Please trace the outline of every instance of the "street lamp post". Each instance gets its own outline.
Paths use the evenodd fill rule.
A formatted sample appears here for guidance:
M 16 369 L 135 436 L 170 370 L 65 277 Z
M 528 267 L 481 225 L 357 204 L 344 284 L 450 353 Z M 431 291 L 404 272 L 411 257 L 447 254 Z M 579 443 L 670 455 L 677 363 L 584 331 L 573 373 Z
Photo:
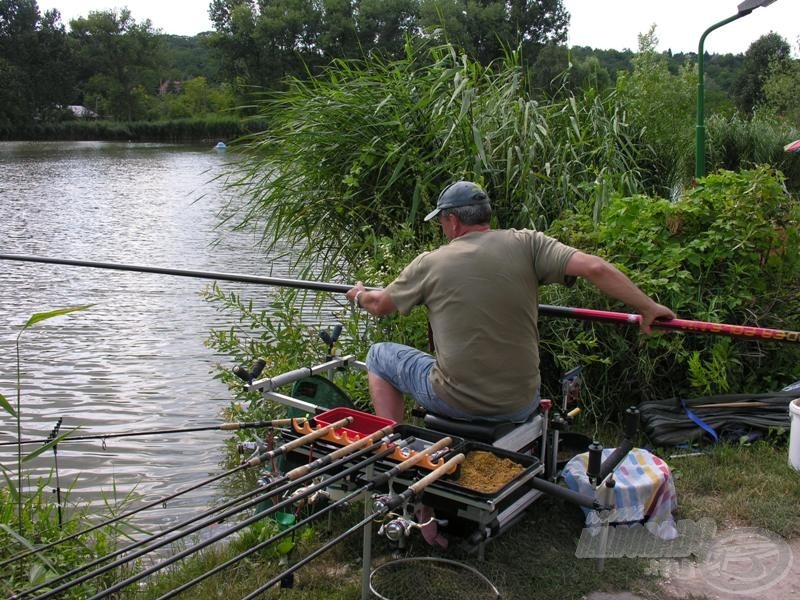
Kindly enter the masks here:
M 704 31 L 699 41 L 698 56 L 697 112 L 695 178 L 699 178 L 705 176 L 705 135 L 704 112 L 704 42 L 709 33 L 733 21 L 748 15 L 757 8 L 770 5 L 776 0 L 746 0 L 738 5 L 736 14 L 713 25 Z

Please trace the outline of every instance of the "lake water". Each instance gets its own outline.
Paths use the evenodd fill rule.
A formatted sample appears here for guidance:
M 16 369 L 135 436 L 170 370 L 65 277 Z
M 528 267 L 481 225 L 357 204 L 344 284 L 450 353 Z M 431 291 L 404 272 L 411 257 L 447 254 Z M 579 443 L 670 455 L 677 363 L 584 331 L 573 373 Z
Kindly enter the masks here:
M 235 321 L 199 296 L 210 281 L 180 277 L 6 261 L 0 261 L 0 391 L 13 405 L 16 401 L 16 339 L 21 327 L 33 313 L 92 303 L 92 308 L 41 322 L 23 333 L 20 339 L 23 439 L 47 437 L 60 416 L 63 428 L 82 427 L 77 435 L 220 425 L 221 411 L 230 403 L 230 392 L 210 375 L 215 363 L 233 366 L 202 343 L 212 327 L 230 327 Z M 218 229 L 218 211 L 231 199 L 219 176 L 236 156 L 210 148 L 156 144 L 84 143 L 0 143 L 0 252 L 187 269 L 263 275 L 287 275 L 286 262 L 268 261 L 257 251 L 255 234 Z M 132 490 L 140 502 L 157 499 L 222 471 L 224 431 L 109 439 L 105 448 L 101 442 L 64 442 L 57 448 L 61 489 L 72 488 L 70 502 L 101 503 L 104 497 L 122 497 Z M 190 508 L 209 505 L 218 489 L 208 485 L 162 508 L 143 512 L 145 522 L 166 522 Z M 220 283 L 221 287 L 267 303 L 274 290 L 261 286 Z M 26 466 L 33 479 L 47 476 L 55 462 L 50 450 Z M 0 442 L 16 440 L 15 422 L 0 410 Z M 0 446 L 1 463 L 16 473 L 15 446 Z

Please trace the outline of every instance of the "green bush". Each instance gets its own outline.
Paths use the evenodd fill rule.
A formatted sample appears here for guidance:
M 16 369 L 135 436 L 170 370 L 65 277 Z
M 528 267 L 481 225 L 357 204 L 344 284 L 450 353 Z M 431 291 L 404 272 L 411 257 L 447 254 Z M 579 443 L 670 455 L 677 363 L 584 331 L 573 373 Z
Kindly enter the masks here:
M 736 173 L 723 171 L 707 177 L 676 201 L 640 196 L 615 199 L 603 213 L 598 225 L 584 211 L 569 215 L 554 225 L 550 233 L 566 242 L 605 257 L 622 268 L 648 294 L 674 309 L 680 318 L 782 329 L 796 329 L 800 318 L 800 306 L 795 302 L 800 292 L 800 211 L 797 200 L 786 193 L 781 174 L 766 167 Z M 799 378 L 800 350 L 795 345 L 666 332 L 648 339 L 638 333 L 638 328 L 543 320 L 543 340 L 548 353 L 547 363 L 563 369 L 578 363 L 587 364 L 586 382 L 594 399 L 603 399 L 602 412 L 609 412 L 644 399 L 729 392 L 762 392 L 776 390 Z M 547 289 L 547 302 L 611 310 L 626 310 L 582 282 L 573 289 Z

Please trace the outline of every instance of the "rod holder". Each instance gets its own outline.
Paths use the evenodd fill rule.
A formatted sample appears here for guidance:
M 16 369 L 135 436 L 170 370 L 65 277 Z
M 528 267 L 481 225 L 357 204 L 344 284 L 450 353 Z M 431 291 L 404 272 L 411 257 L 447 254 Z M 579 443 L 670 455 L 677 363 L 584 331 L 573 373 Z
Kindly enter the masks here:
M 624 437 L 631 439 L 635 437 L 638 431 L 640 412 L 636 406 L 632 406 L 626 409 L 623 424 Z
M 602 456 L 603 446 L 599 442 L 595 440 L 588 447 L 588 455 L 587 475 L 590 481 L 594 482 L 597 481 L 600 471 L 602 460 Z

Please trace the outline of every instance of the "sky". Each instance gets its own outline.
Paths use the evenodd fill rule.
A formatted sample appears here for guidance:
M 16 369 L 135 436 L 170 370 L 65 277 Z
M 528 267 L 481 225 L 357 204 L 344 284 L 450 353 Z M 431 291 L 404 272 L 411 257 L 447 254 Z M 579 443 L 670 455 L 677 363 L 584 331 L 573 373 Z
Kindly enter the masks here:
M 564 6 L 571 15 L 568 44 L 572 46 L 588 46 L 599 49 L 637 50 L 638 34 L 646 32 L 655 23 L 659 51 L 697 52 L 700 37 L 707 28 L 735 14 L 740 0 L 563 0 Z M 207 13 L 210 0 L 38 0 L 40 12 L 53 8 L 58 8 L 66 25 L 73 18 L 87 16 L 90 11 L 128 7 L 137 23 L 149 18 L 153 26 L 164 33 L 189 36 L 212 29 Z M 772 31 L 781 35 L 792 47 L 794 56 L 800 56 L 798 46 L 800 34 L 800 0 L 776 0 L 773 4 L 757 9 L 747 16 L 732 22 L 710 33 L 705 40 L 704 48 L 707 53 L 745 53 L 752 42 Z

